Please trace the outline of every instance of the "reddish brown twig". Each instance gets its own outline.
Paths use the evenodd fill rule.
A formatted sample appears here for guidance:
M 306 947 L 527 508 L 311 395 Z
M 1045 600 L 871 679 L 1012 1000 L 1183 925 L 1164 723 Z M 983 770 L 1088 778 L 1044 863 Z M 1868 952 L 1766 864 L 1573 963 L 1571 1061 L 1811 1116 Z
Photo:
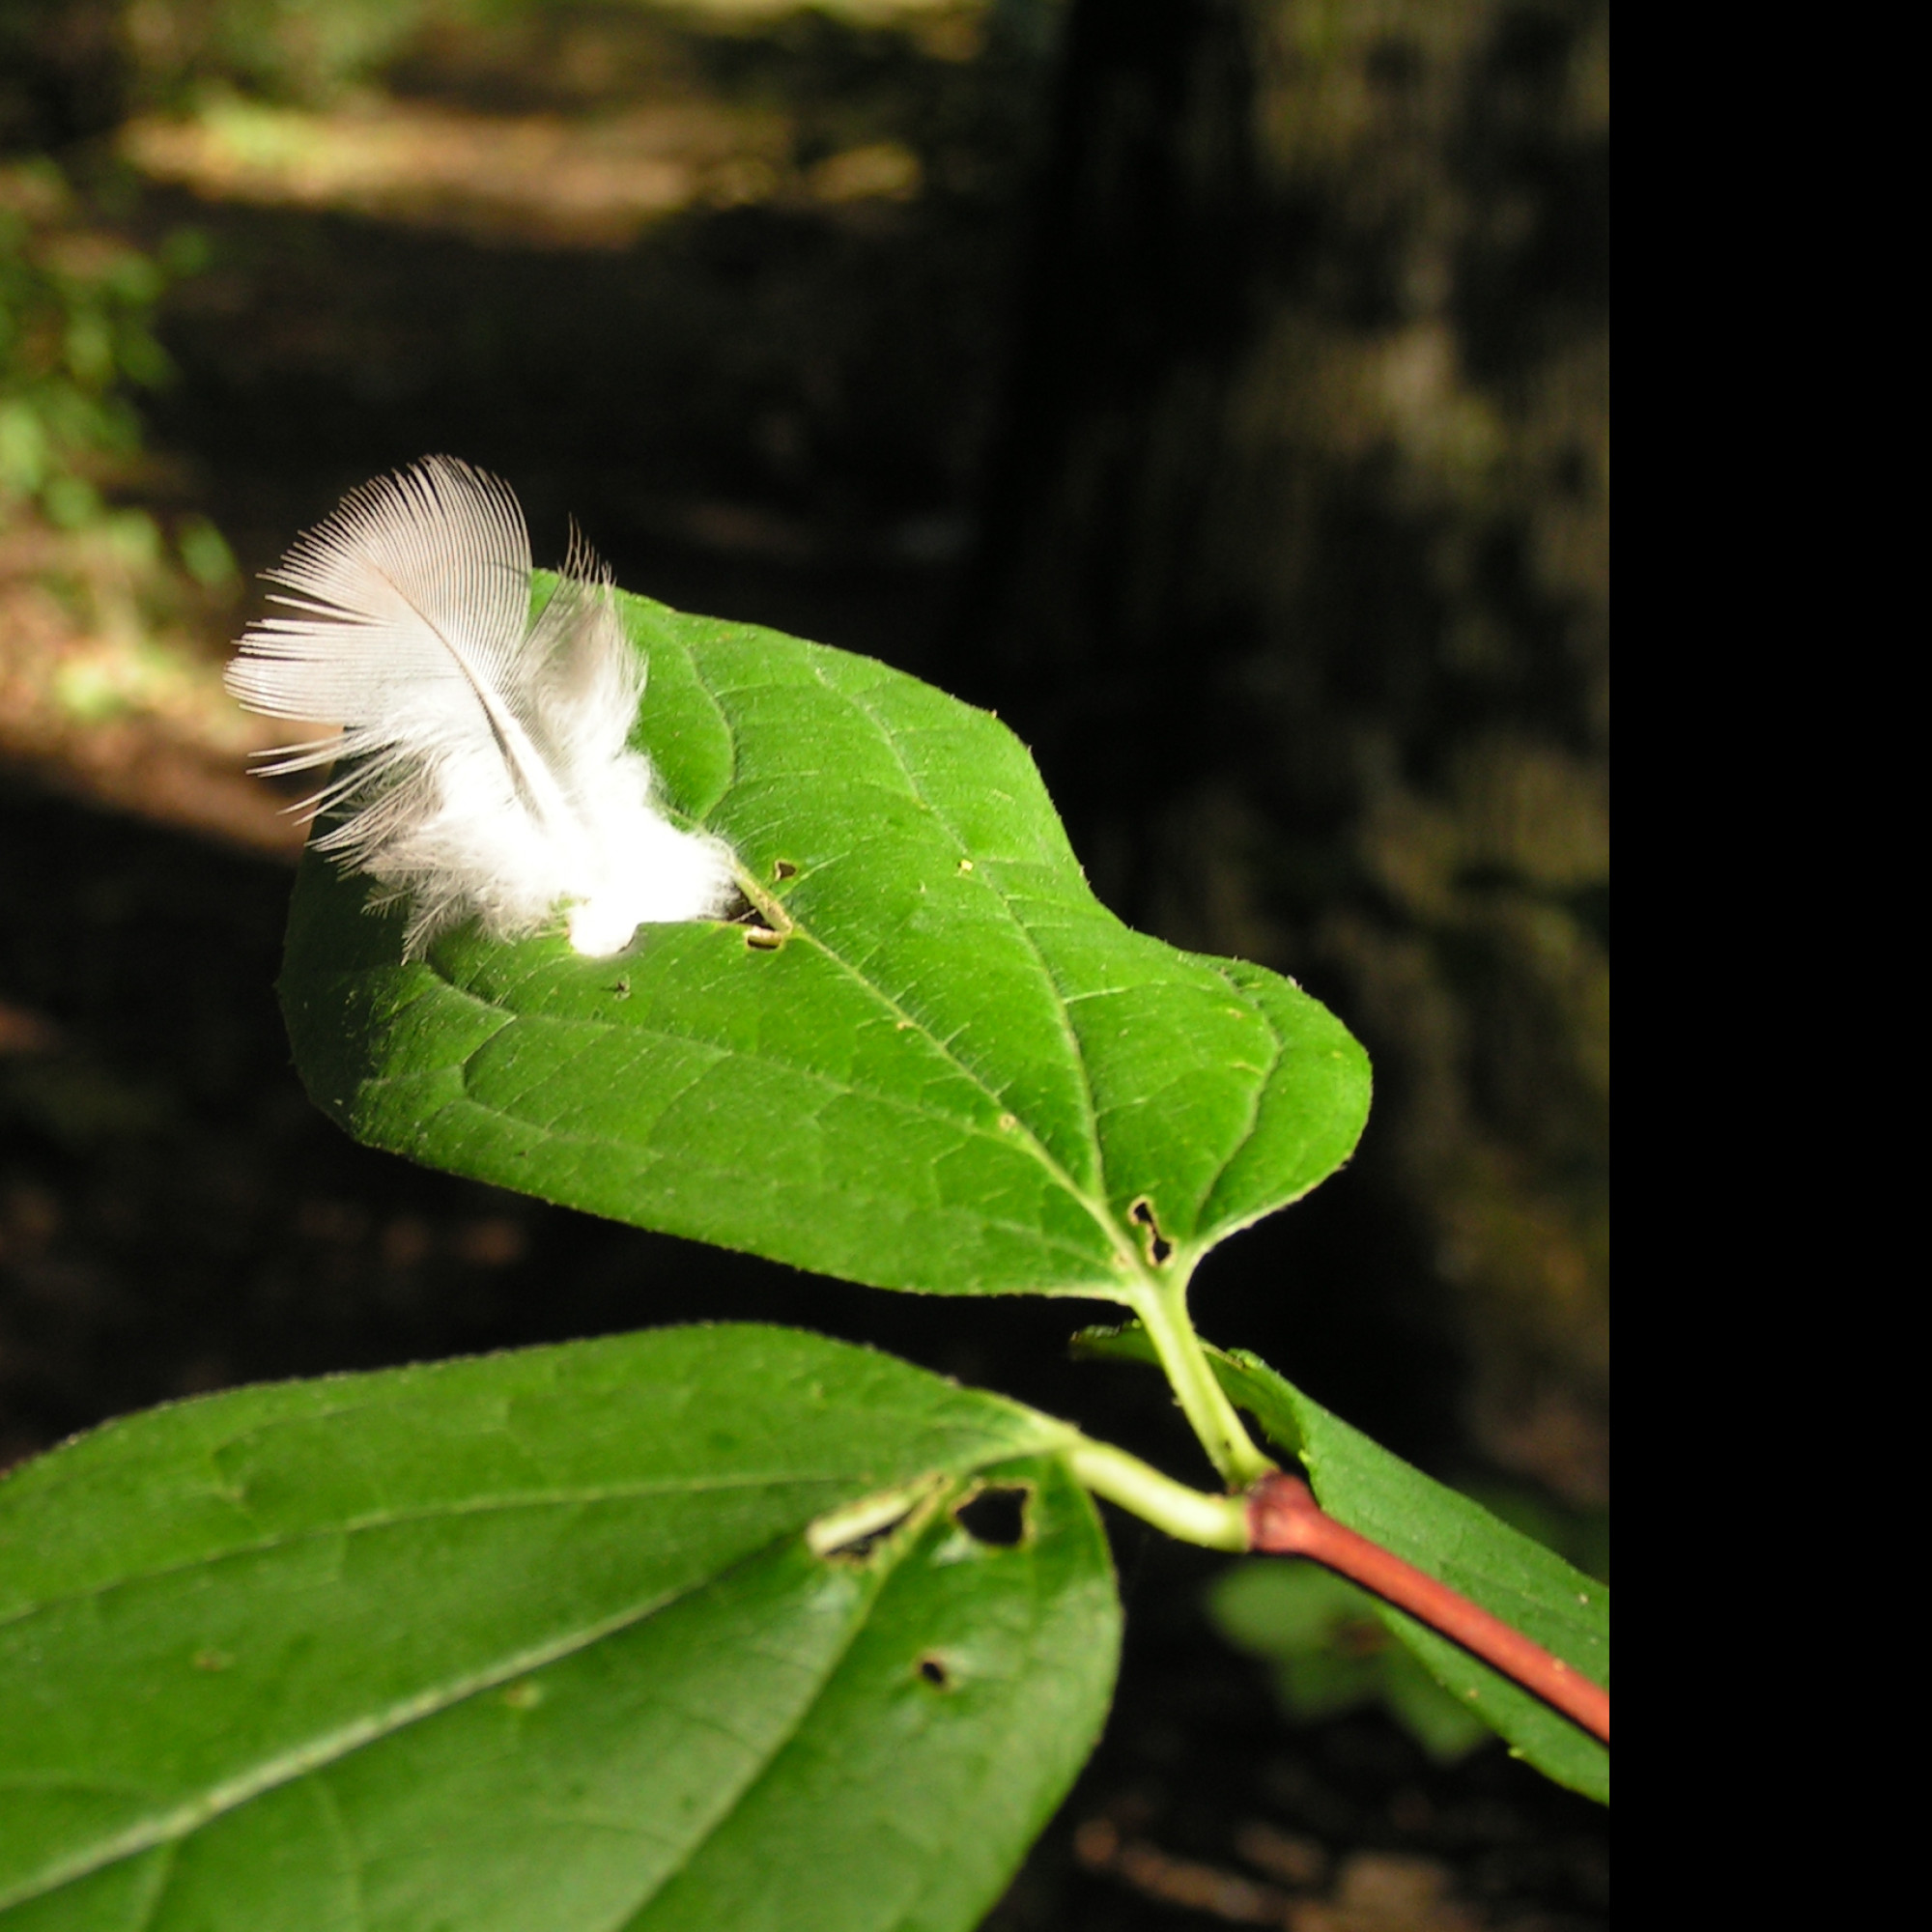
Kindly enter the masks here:
M 1468 1599 L 1336 1520 L 1320 1508 L 1305 1481 L 1275 1471 L 1264 1476 L 1248 1492 L 1247 1520 L 1250 1547 L 1254 1551 L 1306 1556 L 1346 1577 L 1454 1640 L 1607 1743 L 1609 1735 L 1609 1699 L 1607 1691 Z

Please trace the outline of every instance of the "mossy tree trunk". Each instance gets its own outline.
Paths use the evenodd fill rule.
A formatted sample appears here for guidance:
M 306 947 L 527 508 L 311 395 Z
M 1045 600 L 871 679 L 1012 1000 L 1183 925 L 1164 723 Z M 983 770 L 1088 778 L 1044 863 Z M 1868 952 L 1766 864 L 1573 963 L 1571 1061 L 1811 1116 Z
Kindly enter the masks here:
M 1452 1299 L 1476 1374 L 1468 1421 L 1488 1452 L 1585 1501 L 1604 1492 L 1606 1253 L 1606 14 L 1587 0 L 1075 0 L 1004 442 L 990 469 L 980 564 L 960 657 L 1038 753 L 1103 897 L 1176 941 L 1246 955 L 1296 974 L 1356 1024 L 1378 1058 L 1381 1095 L 1355 1186 L 1359 1212 L 1407 1217 L 1410 1254 Z

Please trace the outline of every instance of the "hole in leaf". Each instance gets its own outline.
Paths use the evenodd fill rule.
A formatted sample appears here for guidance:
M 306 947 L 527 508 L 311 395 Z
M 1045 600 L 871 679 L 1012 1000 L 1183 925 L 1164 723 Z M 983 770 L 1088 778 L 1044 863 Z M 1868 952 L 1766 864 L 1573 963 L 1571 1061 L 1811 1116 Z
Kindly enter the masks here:
M 773 870 L 774 878 L 780 882 L 796 876 L 799 868 L 795 864 L 782 860 L 775 861 Z
M 936 1655 L 928 1654 L 921 1659 L 917 1667 L 919 1676 L 926 1683 L 940 1690 L 950 1689 L 952 1685 L 952 1673 L 943 1660 Z
M 1160 1233 L 1151 1202 L 1144 1196 L 1133 1203 L 1129 1210 L 1129 1217 L 1147 1232 L 1148 1239 L 1146 1244 L 1149 1258 L 1153 1264 L 1160 1265 L 1166 1263 L 1173 1253 L 1173 1245 Z
M 1012 1548 L 1023 1542 L 1027 1532 L 1027 1508 L 1031 1492 L 1026 1487 L 997 1487 L 982 1489 L 956 1506 L 952 1513 L 960 1527 L 978 1542 L 997 1548 Z
M 615 997 L 622 999 L 630 997 L 631 987 L 628 978 L 622 978 L 615 981 L 609 989 Z
M 729 922 L 745 930 L 747 945 L 763 950 L 776 950 L 790 934 L 792 925 L 780 901 L 766 894 L 762 886 L 751 889 L 758 895 L 754 901 L 742 890 L 738 893 Z

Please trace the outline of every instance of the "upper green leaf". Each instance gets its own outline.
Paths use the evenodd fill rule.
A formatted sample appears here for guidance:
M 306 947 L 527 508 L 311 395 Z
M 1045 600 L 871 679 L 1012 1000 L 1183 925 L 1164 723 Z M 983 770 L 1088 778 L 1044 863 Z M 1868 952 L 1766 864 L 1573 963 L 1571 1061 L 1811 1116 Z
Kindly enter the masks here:
M 57 1450 L 0 1485 L 0 1921 L 9 1931 L 214 1926 L 298 1932 L 668 1932 L 674 1927 L 964 1930 L 984 1912 L 1092 1746 L 1111 1694 L 1119 1611 L 1095 1513 L 1055 1456 L 1063 1425 L 874 1353 L 784 1329 L 677 1329 L 425 1368 L 238 1391 L 135 1416 Z M 977 1540 L 952 1513 L 977 1480 L 1026 1488 L 1026 1534 L 1010 1548 Z
M 1362 1049 L 1320 1004 L 1265 969 L 1179 952 L 1124 926 L 1092 895 L 1027 751 L 996 719 L 880 664 L 761 630 L 693 617 L 628 596 L 621 609 L 651 673 L 639 729 L 670 807 L 728 840 L 779 930 L 777 945 L 740 924 L 645 926 L 624 955 L 588 961 L 556 934 L 501 946 L 465 928 L 414 963 L 401 959 L 402 916 L 366 916 L 364 885 L 309 859 L 298 879 L 281 992 L 299 1067 L 313 1098 L 360 1139 L 436 1165 L 611 1216 L 879 1286 L 951 1293 L 1123 1293 L 1308 1190 L 1348 1157 L 1365 1119 L 1370 1080 Z

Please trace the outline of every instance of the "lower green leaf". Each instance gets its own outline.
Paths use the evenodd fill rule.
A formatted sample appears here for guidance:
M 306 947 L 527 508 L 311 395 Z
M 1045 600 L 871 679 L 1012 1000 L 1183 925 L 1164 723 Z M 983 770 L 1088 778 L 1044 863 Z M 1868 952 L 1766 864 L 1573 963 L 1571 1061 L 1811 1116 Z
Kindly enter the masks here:
M 43 1458 L 0 1491 L 0 1702 L 15 1716 L 0 1795 L 0 1924 L 21 1928 L 394 1928 L 394 1932 L 558 1932 L 683 1926 L 970 1927 L 990 1904 L 1091 1747 L 1110 1697 L 1120 1614 L 1098 1520 L 1055 1456 L 1058 1424 L 869 1352 L 782 1329 L 673 1330 L 425 1369 L 236 1392 L 132 1419 Z M 1009 1547 L 976 1537 L 953 1513 L 988 1470 L 1026 1491 L 1024 1532 Z M 829 1548 L 811 1527 L 884 1491 L 867 1535 Z

